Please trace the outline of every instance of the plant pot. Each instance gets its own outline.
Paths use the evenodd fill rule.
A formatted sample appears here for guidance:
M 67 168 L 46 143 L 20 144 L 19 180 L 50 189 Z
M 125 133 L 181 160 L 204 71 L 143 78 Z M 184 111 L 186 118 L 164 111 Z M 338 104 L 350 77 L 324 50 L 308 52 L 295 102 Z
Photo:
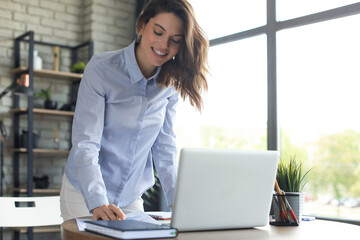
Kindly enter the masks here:
M 298 220 L 299 224 L 301 222 L 303 206 L 305 197 L 305 192 L 285 192 L 285 196 L 295 215 Z M 281 221 L 279 212 L 279 208 L 277 204 L 276 204 L 273 199 L 273 207 L 274 209 L 275 219 L 278 223 L 279 222 Z M 280 202 L 280 198 L 279 195 L 276 194 L 276 196 L 278 196 Z
M 49 184 L 49 177 L 46 175 L 45 175 L 41 177 L 37 177 L 35 176 L 34 175 L 33 180 L 35 183 L 35 188 L 44 189 L 48 188 Z
M 45 110 L 46 109 L 56 109 L 57 107 L 57 102 L 52 100 L 46 100 L 44 103 Z

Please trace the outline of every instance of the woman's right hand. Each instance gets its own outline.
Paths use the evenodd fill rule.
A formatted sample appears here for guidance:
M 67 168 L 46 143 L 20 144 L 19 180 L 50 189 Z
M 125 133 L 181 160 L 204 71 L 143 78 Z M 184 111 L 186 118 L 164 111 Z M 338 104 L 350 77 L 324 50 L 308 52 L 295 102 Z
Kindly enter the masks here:
M 109 204 L 111 205 L 103 205 L 93 209 L 92 211 L 93 215 L 93 220 L 125 220 L 125 215 L 120 208 L 119 208 L 113 204 Z

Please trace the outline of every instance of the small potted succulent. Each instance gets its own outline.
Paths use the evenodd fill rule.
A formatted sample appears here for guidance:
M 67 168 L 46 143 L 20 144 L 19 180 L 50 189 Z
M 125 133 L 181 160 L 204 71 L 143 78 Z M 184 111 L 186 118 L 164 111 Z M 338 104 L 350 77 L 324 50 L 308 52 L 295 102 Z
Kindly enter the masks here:
M 86 66 L 84 62 L 83 61 L 79 61 L 81 62 L 74 63 L 71 68 L 71 71 L 75 73 L 83 73 L 85 69 L 85 65 Z
M 39 98 L 43 98 L 44 100 L 44 108 L 47 109 L 56 109 L 57 107 L 57 102 L 53 100 L 51 100 L 51 89 L 50 91 L 51 85 L 46 89 L 41 89 L 40 92 L 35 93 L 35 96 Z

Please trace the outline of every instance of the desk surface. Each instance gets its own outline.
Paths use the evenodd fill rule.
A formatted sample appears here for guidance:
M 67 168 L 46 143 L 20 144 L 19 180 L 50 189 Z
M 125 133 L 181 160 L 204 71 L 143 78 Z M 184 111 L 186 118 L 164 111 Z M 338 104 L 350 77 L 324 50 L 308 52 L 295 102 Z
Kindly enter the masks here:
M 176 239 L 182 240 L 191 239 L 203 240 L 214 239 L 246 239 L 248 240 L 255 239 L 259 240 L 264 239 L 288 239 L 295 240 L 299 239 L 306 240 L 312 239 L 316 240 L 323 239 L 358 239 L 360 235 L 360 226 L 336 222 L 320 220 L 305 222 L 304 220 L 299 227 L 277 227 L 268 225 L 268 226 L 250 229 L 232 230 L 213 231 L 193 232 L 186 232 L 180 233 Z M 106 240 L 113 239 L 88 232 L 82 232 L 78 231 L 77 225 L 75 220 L 68 220 L 61 224 L 61 234 L 63 240 Z

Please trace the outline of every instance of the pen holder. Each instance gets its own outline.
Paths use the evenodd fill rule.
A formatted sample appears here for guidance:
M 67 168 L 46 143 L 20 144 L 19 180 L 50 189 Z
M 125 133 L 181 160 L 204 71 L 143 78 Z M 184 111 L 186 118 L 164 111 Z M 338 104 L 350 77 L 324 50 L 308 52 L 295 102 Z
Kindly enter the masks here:
M 302 209 L 304 198 L 303 193 L 285 193 L 284 195 L 274 194 L 273 197 L 273 205 L 275 220 L 276 221 L 271 224 L 273 225 L 284 226 L 298 226 L 298 225 L 301 221 Z M 294 216 L 290 215 L 292 214 L 296 216 Z

